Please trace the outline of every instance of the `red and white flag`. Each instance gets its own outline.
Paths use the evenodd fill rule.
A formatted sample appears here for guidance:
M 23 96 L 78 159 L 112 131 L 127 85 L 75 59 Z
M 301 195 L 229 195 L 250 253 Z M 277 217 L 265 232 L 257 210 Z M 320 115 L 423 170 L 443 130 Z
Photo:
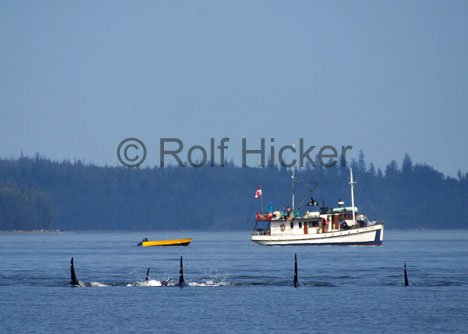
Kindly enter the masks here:
M 262 196 L 262 188 L 260 185 L 256 191 L 255 196 L 255 198 L 258 198 Z

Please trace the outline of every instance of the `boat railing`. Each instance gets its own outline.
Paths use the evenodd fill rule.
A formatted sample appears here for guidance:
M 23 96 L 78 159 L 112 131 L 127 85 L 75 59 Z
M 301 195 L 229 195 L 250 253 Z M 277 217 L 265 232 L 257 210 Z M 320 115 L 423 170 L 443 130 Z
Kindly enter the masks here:
M 254 231 L 253 229 L 252 235 L 270 235 L 269 230 L 263 229 L 255 229 Z
M 365 224 L 364 227 L 368 226 L 383 225 L 384 225 L 384 221 L 382 220 L 368 220 L 363 224 Z

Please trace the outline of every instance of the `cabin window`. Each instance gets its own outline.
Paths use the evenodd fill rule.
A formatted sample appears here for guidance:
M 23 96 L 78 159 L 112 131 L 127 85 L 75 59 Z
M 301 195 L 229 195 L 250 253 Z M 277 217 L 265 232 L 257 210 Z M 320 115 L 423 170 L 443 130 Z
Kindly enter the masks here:
M 298 222 L 299 228 L 300 230 L 302 227 L 302 222 Z
M 310 228 L 314 227 L 314 222 L 313 221 L 309 221 L 308 223 L 308 227 Z
M 295 228 L 294 227 L 294 222 L 291 222 L 290 225 L 291 229 Z

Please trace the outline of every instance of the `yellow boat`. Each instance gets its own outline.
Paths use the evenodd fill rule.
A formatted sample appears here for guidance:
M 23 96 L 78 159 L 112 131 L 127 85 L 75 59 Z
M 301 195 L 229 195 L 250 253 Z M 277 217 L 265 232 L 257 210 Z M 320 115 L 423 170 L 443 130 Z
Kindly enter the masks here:
M 192 242 L 192 238 L 175 239 L 171 240 L 149 240 L 145 238 L 145 239 L 138 244 L 138 246 L 146 247 L 159 246 L 187 246 Z

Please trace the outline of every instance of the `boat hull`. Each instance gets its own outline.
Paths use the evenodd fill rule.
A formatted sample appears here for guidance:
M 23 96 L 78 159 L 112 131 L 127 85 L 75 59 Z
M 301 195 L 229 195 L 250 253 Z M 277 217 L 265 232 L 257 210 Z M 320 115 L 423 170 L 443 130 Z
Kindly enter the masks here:
M 377 245 L 375 246 L 382 245 L 383 239 L 384 226 L 381 224 L 377 224 L 377 225 L 353 229 L 326 233 L 306 235 L 252 235 L 252 241 L 262 245 L 271 246 L 294 245 Z
M 192 238 L 186 238 L 184 239 L 164 240 L 151 240 L 142 242 L 141 245 L 142 247 L 146 247 L 167 246 L 187 246 L 192 242 Z

